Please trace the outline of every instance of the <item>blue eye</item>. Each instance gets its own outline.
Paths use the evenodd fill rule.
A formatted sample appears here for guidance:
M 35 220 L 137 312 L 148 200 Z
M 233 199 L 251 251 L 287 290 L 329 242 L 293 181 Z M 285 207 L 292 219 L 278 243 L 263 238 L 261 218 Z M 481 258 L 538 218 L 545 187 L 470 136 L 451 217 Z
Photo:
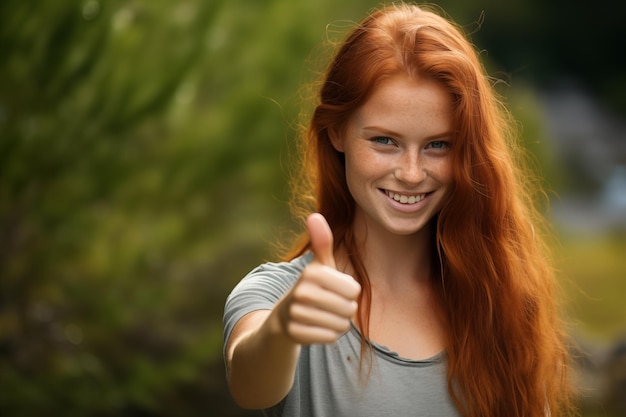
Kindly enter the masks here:
M 393 140 L 391 138 L 387 137 L 375 137 L 371 139 L 373 140 L 372 141 L 379 144 L 388 145 L 393 144 Z
M 428 147 L 436 149 L 442 149 L 448 146 L 448 143 L 444 141 L 433 141 L 428 144 Z

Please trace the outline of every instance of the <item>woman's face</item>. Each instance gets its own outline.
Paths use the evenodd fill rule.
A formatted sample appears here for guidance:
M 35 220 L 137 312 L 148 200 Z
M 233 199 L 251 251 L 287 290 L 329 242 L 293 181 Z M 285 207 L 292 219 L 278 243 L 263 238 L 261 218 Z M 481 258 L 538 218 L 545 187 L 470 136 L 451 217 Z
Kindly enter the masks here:
M 332 139 L 334 147 L 345 154 L 347 184 L 357 204 L 356 215 L 372 226 L 381 226 L 389 232 L 399 235 L 410 235 L 419 232 L 440 210 L 452 187 L 451 150 L 453 133 L 451 97 L 438 82 L 428 78 L 410 78 L 406 75 L 397 75 L 387 80 L 376 89 L 366 103 L 356 111 L 348 122 L 345 136 Z

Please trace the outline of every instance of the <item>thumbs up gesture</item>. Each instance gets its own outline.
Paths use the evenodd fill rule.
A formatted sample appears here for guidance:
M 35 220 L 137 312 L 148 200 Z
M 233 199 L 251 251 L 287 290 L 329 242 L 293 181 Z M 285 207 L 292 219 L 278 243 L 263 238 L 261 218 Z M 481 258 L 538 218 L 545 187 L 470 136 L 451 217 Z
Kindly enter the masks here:
M 349 329 L 351 317 L 357 312 L 357 298 L 361 290 L 360 286 L 352 277 L 337 270 L 334 257 L 332 232 L 325 218 L 321 214 L 313 213 L 307 220 L 307 226 L 310 236 L 314 259 L 303 271 L 298 281 L 294 286 L 277 305 L 278 313 L 282 331 L 295 342 L 300 344 L 331 343 Z

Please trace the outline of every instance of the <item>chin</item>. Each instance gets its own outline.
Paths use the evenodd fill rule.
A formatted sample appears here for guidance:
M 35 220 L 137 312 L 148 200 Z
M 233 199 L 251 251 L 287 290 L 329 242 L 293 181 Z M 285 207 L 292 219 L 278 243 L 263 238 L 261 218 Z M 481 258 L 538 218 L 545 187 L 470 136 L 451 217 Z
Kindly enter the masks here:
M 403 224 L 393 223 L 385 225 L 385 229 L 389 232 L 395 235 L 402 236 L 409 236 L 419 234 L 423 232 L 429 228 L 430 221 L 426 222 L 410 222 L 408 221 Z

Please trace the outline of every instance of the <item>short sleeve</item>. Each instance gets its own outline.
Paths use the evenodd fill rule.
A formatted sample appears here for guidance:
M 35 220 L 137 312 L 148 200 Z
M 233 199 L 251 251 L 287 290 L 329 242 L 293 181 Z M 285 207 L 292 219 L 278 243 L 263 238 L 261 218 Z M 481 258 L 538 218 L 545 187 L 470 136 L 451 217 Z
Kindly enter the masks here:
M 308 254 L 288 262 L 276 263 L 265 263 L 254 269 L 237 284 L 226 300 L 223 319 L 224 329 L 224 339 L 223 353 L 233 329 L 238 321 L 248 313 L 259 310 L 270 310 L 283 295 L 295 284 L 304 268 L 312 259 L 312 255 Z

